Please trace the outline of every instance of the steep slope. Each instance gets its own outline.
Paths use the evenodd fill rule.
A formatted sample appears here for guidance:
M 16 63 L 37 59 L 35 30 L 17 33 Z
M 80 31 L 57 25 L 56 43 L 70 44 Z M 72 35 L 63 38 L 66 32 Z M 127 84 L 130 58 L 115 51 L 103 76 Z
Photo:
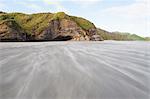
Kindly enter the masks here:
M 26 34 L 24 30 L 23 32 L 23 29 L 12 19 L 11 18 L 11 17 L 0 15 L 0 41 L 25 41 L 27 39 L 27 35 Z
M 5 23 L 5 24 L 8 29 L 4 31 L 5 30 L 1 29 L 3 31 L 0 31 L 0 39 L 1 41 L 10 40 L 11 42 L 11 39 L 18 41 L 37 41 L 56 40 L 92 40 L 97 41 L 102 40 L 100 36 L 98 35 L 97 34 L 97 30 L 93 23 L 92 23 L 85 19 L 79 17 L 71 16 L 68 15 L 63 12 L 59 12 L 57 13 L 42 13 L 32 14 L 14 13 L 1 13 L 0 16 L 0 23 L 3 25 L 0 25 L 0 28 L 3 28 L 4 26 L 4 21 Z M 11 26 L 7 23 L 12 22 Z M 14 36 L 7 36 L 5 35 L 8 34 Z M 16 32 L 9 31 L 12 30 Z M 17 36 L 14 35 L 18 34 L 17 35 Z

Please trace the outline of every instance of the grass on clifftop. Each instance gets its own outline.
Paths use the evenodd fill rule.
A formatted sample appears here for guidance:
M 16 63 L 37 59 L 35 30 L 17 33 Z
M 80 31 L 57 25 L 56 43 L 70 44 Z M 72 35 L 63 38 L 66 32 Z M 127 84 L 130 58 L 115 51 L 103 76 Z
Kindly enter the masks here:
M 55 13 L 52 18 L 51 20 L 63 19 L 67 17 L 67 15 L 63 12 L 57 12 L 59 13 Z
M 92 24 L 90 21 L 89 21 L 80 17 L 78 17 L 72 16 L 71 18 L 82 28 L 85 30 L 90 30 L 88 29 L 94 28 L 93 22 Z
M 82 29 L 87 30 L 94 27 L 94 24 L 89 21 L 85 19 L 80 17 L 70 16 L 66 14 L 63 12 L 57 12 L 59 13 L 55 13 L 52 18 L 52 20 L 63 19 L 67 19 L 75 21 Z

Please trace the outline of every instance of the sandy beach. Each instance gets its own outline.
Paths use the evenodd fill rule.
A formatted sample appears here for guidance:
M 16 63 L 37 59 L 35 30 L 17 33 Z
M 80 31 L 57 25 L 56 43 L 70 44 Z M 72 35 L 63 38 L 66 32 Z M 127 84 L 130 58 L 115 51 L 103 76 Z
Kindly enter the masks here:
M 150 42 L 141 42 L 135 41 L 131 42 L 123 41 L 105 41 L 101 42 L 38 42 L 16 43 L 0 43 L 0 99 L 150 99 L 150 85 L 149 87 L 150 79 Z

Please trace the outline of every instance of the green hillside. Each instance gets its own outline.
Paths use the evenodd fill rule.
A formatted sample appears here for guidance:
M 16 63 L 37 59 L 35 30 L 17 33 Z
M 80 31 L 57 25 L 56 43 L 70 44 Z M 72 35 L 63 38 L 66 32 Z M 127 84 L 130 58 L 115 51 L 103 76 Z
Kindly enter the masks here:
M 146 41 L 150 40 L 147 36 L 147 38 L 141 37 L 135 34 L 120 32 L 109 32 L 101 29 L 97 29 L 99 35 L 105 40 L 116 40 L 123 41 L 121 40 L 126 41 L 135 41 L 137 40 L 140 41 L 138 40 L 143 41 L 148 40 Z

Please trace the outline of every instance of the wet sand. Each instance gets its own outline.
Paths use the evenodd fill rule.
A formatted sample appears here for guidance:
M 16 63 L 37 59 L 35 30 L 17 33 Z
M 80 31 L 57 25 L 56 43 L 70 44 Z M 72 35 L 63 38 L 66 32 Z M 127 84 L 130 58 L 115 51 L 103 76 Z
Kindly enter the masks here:
M 40 42 L 34 43 L 30 42 L 26 43 L 0 43 L 0 99 L 150 99 L 150 60 L 150 42 L 137 42 L 115 41 L 106 41 L 102 42 Z

